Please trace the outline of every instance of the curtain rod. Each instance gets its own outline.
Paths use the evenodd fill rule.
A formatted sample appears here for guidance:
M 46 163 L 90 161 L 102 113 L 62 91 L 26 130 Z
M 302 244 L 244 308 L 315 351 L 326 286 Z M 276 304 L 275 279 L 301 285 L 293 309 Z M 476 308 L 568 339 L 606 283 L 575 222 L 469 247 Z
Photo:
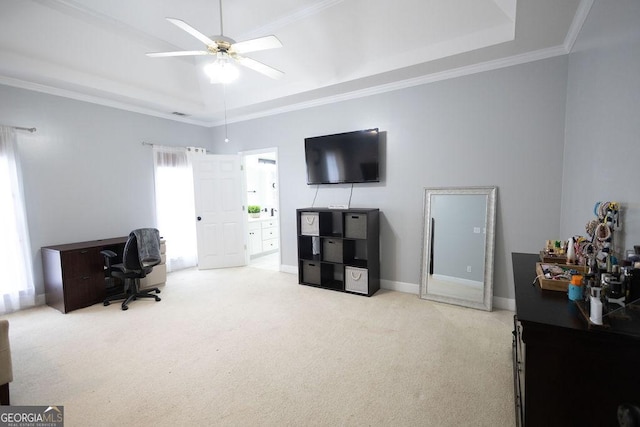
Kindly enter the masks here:
M 34 127 L 29 128 L 25 127 L 11 126 L 7 126 L 9 127 L 16 130 L 22 130 L 27 131 L 31 133 L 36 132 L 36 128 Z
M 176 148 L 185 148 L 186 150 L 186 147 L 174 146 L 168 146 L 160 144 L 156 144 L 144 141 L 141 144 L 144 146 L 158 147 L 171 149 Z
M 204 148 L 200 147 L 193 147 L 173 146 L 169 146 L 142 141 L 141 144 L 144 146 L 159 147 L 167 149 L 182 149 L 186 151 L 190 151 L 193 150 L 197 152 L 199 150 L 206 153 L 207 151 L 209 151 Z

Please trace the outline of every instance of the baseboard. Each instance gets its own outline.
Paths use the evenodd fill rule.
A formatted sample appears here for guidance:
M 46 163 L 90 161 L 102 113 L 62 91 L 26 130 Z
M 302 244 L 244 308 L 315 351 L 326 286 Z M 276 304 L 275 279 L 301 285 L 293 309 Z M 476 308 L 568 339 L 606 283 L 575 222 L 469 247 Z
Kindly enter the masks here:
M 297 275 L 298 274 L 298 270 L 297 266 L 287 265 L 281 264 L 279 268 L 281 272 L 283 272 Z
M 41 295 L 36 295 L 35 301 L 35 305 L 37 306 L 46 304 L 46 294 L 39 294 Z
M 381 280 L 381 288 L 401 292 L 419 295 L 420 293 L 420 286 L 417 284 L 385 280 Z M 493 309 L 515 311 L 515 299 L 499 297 L 494 296 L 492 302 Z
M 420 294 L 420 286 L 417 284 L 405 282 L 401 282 L 381 279 L 380 284 L 381 288 L 384 289 L 400 292 L 418 295 Z M 494 310 L 495 309 L 515 311 L 515 299 L 499 297 L 494 296 L 492 301 Z M 298 274 L 298 269 L 296 266 L 286 265 L 280 265 L 280 271 L 293 274 Z
M 387 280 L 381 279 L 380 281 L 380 285 L 382 289 L 392 290 L 395 291 L 414 294 L 419 295 L 420 291 L 419 285 L 411 283 L 394 281 Z

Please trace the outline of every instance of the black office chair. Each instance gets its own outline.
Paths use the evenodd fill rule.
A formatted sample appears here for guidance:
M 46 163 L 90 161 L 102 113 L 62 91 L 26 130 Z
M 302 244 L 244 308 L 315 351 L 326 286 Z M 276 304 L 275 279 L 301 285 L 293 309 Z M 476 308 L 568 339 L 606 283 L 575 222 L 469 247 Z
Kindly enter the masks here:
M 125 245 L 121 264 L 112 264 L 112 259 L 118 256 L 115 252 L 108 250 L 101 251 L 106 261 L 107 270 L 112 277 L 121 279 L 124 283 L 124 293 L 107 297 L 103 302 L 105 306 L 110 305 L 110 301 L 124 299 L 121 310 L 127 310 L 129 302 L 142 298 L 153 298 L 157 301 L 162 300 L 151 292 L 160 293 L 159 288 L 152 288 L 141 291 L 139 287 L 139 281 L 152 271 L 153 267 L 161 263 L 160 238 L 158 230 L 153 228 L 142 228 L 131 232 Z

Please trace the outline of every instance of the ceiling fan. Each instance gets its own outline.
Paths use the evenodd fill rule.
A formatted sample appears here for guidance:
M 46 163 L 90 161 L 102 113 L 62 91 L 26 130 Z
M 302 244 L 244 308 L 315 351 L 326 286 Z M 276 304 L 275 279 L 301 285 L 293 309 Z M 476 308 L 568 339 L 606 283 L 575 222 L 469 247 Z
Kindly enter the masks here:
M 165 57 L 213 55 L 217 58 L 214 62 L 205 66 L 205 71 L 211 79 L 211 83 L 228 83 L 236 79 L 240 73 L 233 65 L 233 61 L 237 63 L 274 79 L 278 79 L 284 76 L 283 72 L 265 64 L 242 55 L 251 52 L 282 47 L 282 43 L 276 36 L 272 35 L 239 42 L 223 35 L 222 0 L 220 0 L 220 35 L 208 37 L 182 20 L 174 18 L 165 18 L 170 22 L 188 33 L 206 45 L 206 50 L 162 52 L 149 53 L 145 54 L 150 57 Z

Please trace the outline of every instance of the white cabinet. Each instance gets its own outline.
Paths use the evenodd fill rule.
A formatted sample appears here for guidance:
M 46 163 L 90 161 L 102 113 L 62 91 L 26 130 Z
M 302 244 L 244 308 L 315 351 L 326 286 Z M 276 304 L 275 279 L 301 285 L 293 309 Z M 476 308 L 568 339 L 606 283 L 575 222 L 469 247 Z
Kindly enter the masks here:
M 277 250 L 279 247 L 279 230 L 277 220 L 273 219 L 262 219 L 258 220 L 250 220 L 248 225 L 249 235 L 249 252 L 250 256 L 259 255 Z
M 262 252 L 270 252 L 278 249 L 279 247 L 278 228 L 276 220 L 262 220 Z
M 248 240 L 249 248 L 249 255 L 252 256 L 258 254 L 262 252 L 262 234 L 261 221 L 250 221 L 248 224 L 248 230 L 249 236 Z

